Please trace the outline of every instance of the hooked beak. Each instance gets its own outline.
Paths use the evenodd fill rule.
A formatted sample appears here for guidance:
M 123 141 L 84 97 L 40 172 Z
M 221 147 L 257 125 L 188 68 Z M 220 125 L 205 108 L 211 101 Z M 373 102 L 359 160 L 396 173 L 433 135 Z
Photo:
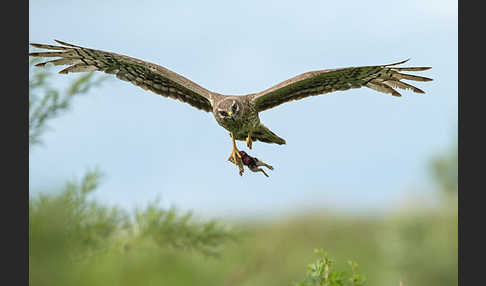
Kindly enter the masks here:
M 229 111 L 228 114 L 229 115 L 231 120 L 234 121 L 233 112 L 231 111 Z

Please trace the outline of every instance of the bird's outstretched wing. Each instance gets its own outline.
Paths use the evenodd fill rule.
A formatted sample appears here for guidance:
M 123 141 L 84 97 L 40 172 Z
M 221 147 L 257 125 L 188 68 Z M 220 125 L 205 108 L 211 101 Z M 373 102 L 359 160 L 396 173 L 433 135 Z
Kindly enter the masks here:
M 313 96 L 341 90 L 345 90 L 365 86 L 383 93 L 387 93 L 397 96 L 402 96 L 394 88 L 409 89 L 417 93 L 425 93 L 420 89 L 399 80 L 429 81 L 433 80 L 425 77 L 399 73 L 402 71 L 421 71 L 430 69 L 430 67 L 393 67 L 409 60 L 407 60 L 392 64 L 385 65 L 353 67 L 323 70 L 307 72 L 287 80 L 259 93 L 249 95 L 250 101 L 254 103 L 257 111 L 267 110 L 283 103 L 304 98 L 309 96 Z
M 109 74 L 115 74 L 117 78 L 126 81 L 143 88 L 148 89 L 158 94 L 185 102 L 195 107 L 209 112 L 212 111 L 213 93 L 184 77 L 161 66 L 119 54 L 81 47 L 56 40 L 61 46 L 57 46 L 31 43 L 32 46 L 55 51 L 45 52 L 33 52 L 28 55 L 35 57 L 57 57 L 57 59 L 42 63 L 36 64 L 36 66 L 43 66 L 49 63 L 56 65 L 70 65 L 58 73 L 65 74 L 72 72 L 102 71 Z

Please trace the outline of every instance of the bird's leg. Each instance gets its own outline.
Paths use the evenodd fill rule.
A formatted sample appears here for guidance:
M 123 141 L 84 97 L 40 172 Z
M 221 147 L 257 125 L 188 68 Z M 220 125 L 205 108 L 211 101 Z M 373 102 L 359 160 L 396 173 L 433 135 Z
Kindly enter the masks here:
M 232 144 L 233 146 L 232 151 L 228 159 L 231 162 L 240 167 L 241 163 L 241 159 L 242 157 L 237 148 L 233 132 L 230 133 L 230 134 L 232 138 Z
M 251 150 L 252 148 L 252 143 L 251 132 L 249 132 L 247 137 L 246 139 L 246 143 L 249 149 Z

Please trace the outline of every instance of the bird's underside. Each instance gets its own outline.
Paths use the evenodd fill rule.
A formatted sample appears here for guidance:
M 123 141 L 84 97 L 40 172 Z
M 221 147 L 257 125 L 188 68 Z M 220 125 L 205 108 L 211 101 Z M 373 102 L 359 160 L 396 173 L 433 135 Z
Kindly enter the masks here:
M 43 66 L 49 63 L 56 65 L 68 65 L 58 73 L 100 71 L 114 75 L 118 78 L 163 96 L 179 100 L 199 109 L 213 113 L 218 123 L 229 131 L 233 141 L 233 150 L 229 159 L 233 159 L 236 165 L 241 156 L 233 140 L 245 140 L 250 149 L 253 141 L 260 141 L 266 143 L 285 144 L 285 140 L 275 134 L 259 122 L 258 113 L 275 107 L 283 103 L 307 97 L 355 88 L 367 87 L 382 93 L 401 96 L 397 89 L 409 89 L 416 93 L 425 93 L 420 89 L 401 80 L 424 81 L 432 81 L 430 78 L 402 73 L 406 71 L 424 71 L 431 67 L 396 67 L 409 60 L 383 65 L 351 67 L 313 71 L 304 73 L 284 81 L 270 88 L 260 92 L 241 96 L 228 96 L 210 91 L 182 76 L 161 66 L 119 54 L 77 46 L 56 40 L 61 46 L 38 44 L 30 44 L 35 47 L 50 50 L 46 52 L 31 52 L 30 56 L 37 57 L 58 58 L 42 63 L 35 66 Z

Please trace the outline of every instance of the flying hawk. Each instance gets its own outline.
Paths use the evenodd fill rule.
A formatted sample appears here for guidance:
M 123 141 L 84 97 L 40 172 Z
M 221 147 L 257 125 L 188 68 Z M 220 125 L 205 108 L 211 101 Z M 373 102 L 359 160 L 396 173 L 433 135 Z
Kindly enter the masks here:
M 274 133 L 261 123 L 259 119 L 259 112 L 264 111 L 290 101 L 312 96 L 366 86 L 379 92 L 386 93 L 396 96 L 402 96 L 395 88 L 409 89 L 417 93 L 424 93 L 424 91 L 400 80 L 425 81 L 433 80 L 425 77 L 400 73 L 404 71 L 421 71 L 430 69 L 430 67 L 395 67 L 409 60 L 391 64 L 330 69 L 307 72 L 291 78 L 261 92 L 240 96 L 224 95 L 206 89 L 186 78 L 161 66 L 123 55 L 87 48 L 55 40 L 62 46 L 30 43 L 34 47 L 51 50 L 47 52 L 33 52 L 28 55 L 35 57 L 59 58 L 35 65 L 43 66 L 49 63 L 56 65 L 69 65 L 58 73 L 100 71 L 110 74 L 114 74 L 118 78 L 163 96 L 173 98 L 197 108 L 208 112 L 212 112 L 218 124 L 230 132 L 233 148 L 228 160 L 238 165 L 242 158 L 234 140 L 246 140 L 247 145 L 251 150 L 253 140 L 268 143 L 285 144 L 285 140 Z

